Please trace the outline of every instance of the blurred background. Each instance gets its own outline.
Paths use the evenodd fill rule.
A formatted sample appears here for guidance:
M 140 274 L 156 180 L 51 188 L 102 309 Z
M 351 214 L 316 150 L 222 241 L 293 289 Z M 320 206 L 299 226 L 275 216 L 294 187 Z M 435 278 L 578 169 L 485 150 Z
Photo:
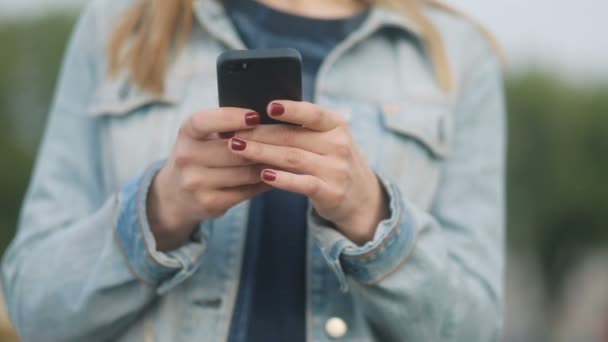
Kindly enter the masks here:
M 608 154 L 608 39 L 604 36 L 608 31 L 608 0 L 534 0 L 485 1 L 481 0 L 449 0 L 453 4 L 474 15 L 490 28 L 504 45 L 512 61 L 506 71 L 510 134 L 508 178 L 508 270 L 507 274 L 505 342 L 526 341 L 575 341 L 608 342 Z M 0 8 L 0 254 L 14 235 L 18 212 L 44 125 L 64 47 L 79 10 L 87 0 L 2 0 Z M 0 342 L 15 339 L 5 315 L 0 312 Z

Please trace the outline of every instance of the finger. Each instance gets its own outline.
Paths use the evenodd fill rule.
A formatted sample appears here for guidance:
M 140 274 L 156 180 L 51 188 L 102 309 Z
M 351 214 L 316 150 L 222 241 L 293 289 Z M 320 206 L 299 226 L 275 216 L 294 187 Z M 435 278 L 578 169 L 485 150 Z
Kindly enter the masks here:
M 303 174 L 301 175 L 274 169 L 264 169 L 261 173 L 261 177 L 264 182 L 276 188 L 291 192 L 299 193 L 307 196 L 313 199 L 320 198 L 322 199 L 327 192 L 328 185 L 320 178 L 310 175 Z
M 214 211 L 224 211 L 244 201 L 249 199 L 259 193 L 267 191 L 272 189 L 272 187 L 265 183 L 255 184 L 223 189 L 214 191 L 205 191 L 200 193 L 197 200 L 206 207 Z
M 287 146 L 295 147 L 319 154 L 325 154 L 331 151 L 332 145 L 327 143 L 328 137 L 324 137 L 324 132 L 319 132 L 296 126 L 280 125 L 261 125 L 252 130 L 236 132 L 235 136 L 243 140 L 249 140 L 272 145 Z
M 271 165 L 299 173 L 316 174 L 321 167 L 322 160 L 320 155 L 298 148 L 266 144 L 253 141 L 247 141 L 233 137 L 229 142 L 230 149 L 234 154 L 259 163 Z
M 189 139 L 183 139 L 176 147 L 173 157 L 177 165 L 182 167 L 191 166 L 202 166 L 212 168 L 220 168 L 252 165 L 259 163 L 247 159 L 230 151 L 225 140 L 204 140 L 204 141 Z
M 230 207 L 249 199 L 256 195 L 256 194 L 271 190 L 273 187 L 265 183 L 259 183 L 257 184 L 249 185 L 233 188 L 228 188 L 221 191 L 224 196 L 225 203 Z
M 310 129 L 318 131 L 327 131 L 335 128 L 344 123 L 344 119 L 337 114 L 327 110 L 318 105 L 307 102 L 303 102 L 283 100 L 277 100 L 270 103 L 267 108 L 267 111 L 272 118 L 282 121 L 297 124 Z
M 217 132 L 228 132 L 249 129 L 259 124 L 261 119 L 259 114 L 249 109 L 226 107 L 222 108 L 216 108 L 196 113 L 190 116 L 182 125 L 180 132 L 194 139 L 204 139 Z
M 229 139 L 236 135 L 234 131 L 229 131 L 231 132 L 222 132 L 218 133 L 218 137 L 221 139 Z
M 202 167 L 189 169 L 184 176 L 184 180 L 188 185 L 189 188 L 196 189 L 221 189 L 261 183 L 260 172 L 264 169 L 264 165 L 256 165 L 252 166 L 245 166 L 218 168 L 208 168 Z

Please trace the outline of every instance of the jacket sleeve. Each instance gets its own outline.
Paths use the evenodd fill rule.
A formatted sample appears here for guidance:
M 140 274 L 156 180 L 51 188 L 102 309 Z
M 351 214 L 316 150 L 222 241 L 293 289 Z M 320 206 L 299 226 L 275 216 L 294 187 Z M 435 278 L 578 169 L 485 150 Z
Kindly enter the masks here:
M 158 296 L 185 279 L 195 271 L 205 247 L 205 240 L 202 227 L 188 243 L 176 250 L 166 253 L 156 251 L 153 238 L 145 218 L 145 198 L 149 184 L 161 164 L 154 164 L 134 177 L 113 194 L 106 189 L 101 158 L 100 121 L 87 115 L 88 104 L 103 74 L 103 47 L 95 18 L 99 11 L 94 0 L 81 17 L 68 47 L 46 131 L 22 210 L 17 235 L 3 258 L 2 278 L 10 316 L 21 338 L 26 341 L 91 341 L 112 339 L 130 326 L 153 301 Z
M 470 64 L 471 70 L 462 81 L 454 116 L 454 133 L 450 156 L 443 162 L 440 182 L 430 210 L 425 210 L 408 201 L 395 184 L 380 175 L 390 201 L 390 217 L 378 226 L 374 240 L 363 246 L 356 246 L 334 230 L 330 230 L 313 212 L 309 217 L 313 229 L 319 238 L 323 255 L 342 283 L 342 290 L 350 289 L 361 304 L 368 322 L 383 341 L 496 341 L 500 339 L 503 306 L 502 299 L 504 259 L 504 189 L 505 113 L 500 62 L 488 49 Z

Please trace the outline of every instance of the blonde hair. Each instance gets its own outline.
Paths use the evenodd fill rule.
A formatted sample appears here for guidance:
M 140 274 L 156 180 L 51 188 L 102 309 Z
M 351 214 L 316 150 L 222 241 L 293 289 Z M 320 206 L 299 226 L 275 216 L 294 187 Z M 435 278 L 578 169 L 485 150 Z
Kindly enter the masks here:
M 193 0 L 140 0 L 139 3 L 130 8 L 111 36 L 108 51 L 110 75 L 114 75 L 124 69 L 128 71 L 132 81 L 146 90 L 158 93 L 164 92 L 164 80 L 171 53 L 178 50 L 188 41 L 193 23 Z M 504 56 L 500 47 L 492 35 L 482 25 L 463 13 L 438 0 L 361 0 L 371 4 L 380 4 L 393 9 L 406 16 L 421 28 L 423 42 L 431 57 L 438 83 L 446 92 L 455 89 L 455 82 L 446 51 L 440 34 L 423 10 L 423 6 L 428 5 L 462 17 L 475 24 L 495 48 L 504 61 Z

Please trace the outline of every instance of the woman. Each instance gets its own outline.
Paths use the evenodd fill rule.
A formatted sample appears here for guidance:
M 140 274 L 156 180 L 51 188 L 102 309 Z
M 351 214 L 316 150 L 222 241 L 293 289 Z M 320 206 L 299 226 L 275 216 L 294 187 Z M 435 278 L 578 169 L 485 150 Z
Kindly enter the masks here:
M 23 341 L 292 341 L 341 339 L 349 341 L 498 341 L 502 318 L 504 113 L 500 65 L 494 49 L 478 27 L 436 1 L 350 1 L 272 0 L 128 1 L 93 0 L 81 18 L 70 45 L 33 178 L 22 213 L 18 235 L 4 258 L 3 277 L 10 314 Z M 280 121 L 302 125 L 259 125 L 259 114 L 244 108 L 217 108 L 215 58 L 226 49 L 297 47 L 304 57 L 305 103 L 277 99 L 268 104 L 268 113 Z

